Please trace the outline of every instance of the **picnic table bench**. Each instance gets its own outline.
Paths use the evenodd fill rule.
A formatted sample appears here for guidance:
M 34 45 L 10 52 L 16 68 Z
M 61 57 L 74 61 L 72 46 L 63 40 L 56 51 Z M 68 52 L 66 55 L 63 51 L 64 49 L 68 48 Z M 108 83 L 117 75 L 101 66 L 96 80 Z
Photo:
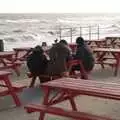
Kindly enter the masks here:
M 16 82 L 11 81 L 9 77 L 12 73 L 8 71 L 0 71 L 0 96 L 2 96 L 11 95 L 16 105 L 17 106 L 21 106 L 21 103 L 19 98 L 17 94 L 17 93 L 22 91 L 23 89 L 24 88 L 28 86 L 28 82 L 26 81 L 14 81 Z
M 94 48 L 93 51 L 93 53 L 97 55 L 96 58 L 96 62 L 97 64 L 101 64 L 101 65 L 104 69 L 104 64 L 107 64 L 115 67 L 114 76 L 117 76 L 118 70 L 120 66 L 120 49 L 114 48 Z M 115 61 L 111 61 L 110 59 L 114 60 Z M 107 61 L 105 60 L 109 60 Z
M 0 52 L 0 70 L 9 69 L 10 68 L 14 70 L 19 77 L 20 73 L 19 69 L 22 63 L 22 62 L 19 61 L 14 58 L 15 52 L 13 51 L 3 51 L 5 52 Z
M 90 40 L 85 40 L 85 41 L 89 46 L 93 48 L 96 47 L 105 47 L 106 45 L 106 39 L 92 39 Z
M 115 120 L 109 116 L 105 116 L 95 115 L 89 113 L 83 112 L 79 112 L 76 105 L 76 101 L 74 101 L 74 99 L 76 96 L 83 95 L 92 96 L 109 99 L 120 100 L 120 84 L 115 83 L 111 82 L 112 83 L 106 82 L 102 82 L 90 80 L 86 80 L 70 78 L 62 78 L 56 80 L 50 81 L 46 83 L 41 84 L 41 88 L 42 88 L 44 92 L 44 96 L 43 104 L 29 104 L 25 106 L 25 110 L 26 109 L 28 113 L 36 112 L 40 112 L 40 115 L 39 120 L 43 120 L 45 116 L 45 113 L 48 113 L 62 116 L 69 117 L 80 120 L 80 119 L 85 120 Z M 53 107 L 52 105 L 55 105 L 67 100 L 69 100 L 70 104 L 71 104 L 72 110 L 65 109 L 57 107 Z M 56 91 L 56 93 L 54 95 L 52 91 Z
M 120 48 L 119 46 L 120 44 L 119 45 L 120 39 L 120 37 L 110 36 L 112 37 L 106 37 L 105 40 L 106 38 L 106 43 L 108 47 L 110 46 L 112 48 L 117 48 L 115 47 Z
M 25 61 L 28 55 L 31 53 L 32 47 L 21 47 L 19 48 L 13 48 L 13 49 L 15 52 L 15 57 L 16 59 L 21 61 Z

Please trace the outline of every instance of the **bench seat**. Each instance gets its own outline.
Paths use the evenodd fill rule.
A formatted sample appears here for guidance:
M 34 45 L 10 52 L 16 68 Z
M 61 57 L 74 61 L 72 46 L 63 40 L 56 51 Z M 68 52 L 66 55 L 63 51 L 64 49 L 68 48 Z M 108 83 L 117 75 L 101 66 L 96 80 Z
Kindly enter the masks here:
M 27 78 L 26 80 L 18 81 L 11 82 L 13 90 L 17 92 L 22 92 L 23 89 L 27 87 L 28 87 L 29 83 L 29 81 Z M 6 85 L 3 81 L 0 81 L 0 96 L 4 96 L 9 94 L 9 91 Z
M 100 64 L 107 65 L 116 66 L 116 62 L 115 61 L 111 61 L 109 60 L 107 61 L 108 60 L 102 62 L 100 61 L 96 61 L 95 64 Z
M 67 117 L 68 117 L 81 120 L 112 120 L 112 119 L 107 117 L 95 115 L 83 112 L 79 112 L 75 111 L 67 110 L 61 108 L 53 107 L 48 107 L 45 105 L 31 104 L 28 105 L 24 107 L 26 109 L 28 113 L 35 112 L 39 112 L 44 111 L 42 112 L 53 114 L 62 116 Z

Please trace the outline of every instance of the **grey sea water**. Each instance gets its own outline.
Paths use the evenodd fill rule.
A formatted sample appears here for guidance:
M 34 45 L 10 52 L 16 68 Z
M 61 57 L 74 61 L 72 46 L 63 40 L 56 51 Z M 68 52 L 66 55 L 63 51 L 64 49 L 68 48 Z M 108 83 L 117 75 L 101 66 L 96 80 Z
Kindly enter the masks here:
M 72 14 L 68 13 L 70 14 L 0 14 L 0 39 L 3 39 L 4 41 L 5 46 L 5 50 L 12 50 L 12 48 L 17 47 L 25 47 L 32 46 L 32 47 L 38 44 L 39 44 L 40 46 L 41 42 L 46 41 L 48 45 L 51 45 L 57 37 L 58 39 L 59 37 L 59 29 L 62 28 L 72 28 L 73 32 L 73 34 L 75 34 L 79 35 L 79 30 L 80 26 L 83 27 L 93 26 L 92 32 L 95 33 L 98 29 L 98 25 L 99 27 L 99 29 L 100 37 L 113 36 L 120 36 L 120 14 L 107 14 L 103 13 L 99 14 L 81 14 L 75 13 L 77 14 Z M 69 29 L 65 31 L 62 34 L 70 36 L 69 35 L 70 32 Z M 87 28 L 82 31 L 82 32 L 86 34 L 90 33 L 89 32 L 89 29 Z M 69 37 L 68 39 L 66 38 L 69 43 L 70 41 Z

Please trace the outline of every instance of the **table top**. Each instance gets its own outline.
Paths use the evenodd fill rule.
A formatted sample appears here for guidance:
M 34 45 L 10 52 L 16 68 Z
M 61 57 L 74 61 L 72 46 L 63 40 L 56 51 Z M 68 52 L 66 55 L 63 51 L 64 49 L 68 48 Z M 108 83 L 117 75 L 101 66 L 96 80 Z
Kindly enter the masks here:
M 97 51 L 100 52 L 120 52 L 120 49 L 118 48 L 93 48 L 92 51 L 97 52 Z
M 9 71 L 0 71 L 0 76 L 9 75 L 13 73 Z
M 27 51 L 33 48 L 31 47 L 21 47 L 19 48 L 12 48 L 16 51 Z
M 3 51 L 5 52 L 0 52 L 0 57 L 10 56 L 15 54 L 15 52 L 13 51 Z
M 93 39 L 89 40 L 84 40 L 87 42 L 102 42 L 106 40 L 104 39 Z
M 106 39 L 120 39 L 120 37 L 110 36 L 112 37 L 106 37 Z
M 65 91 L 69 91 L 76 92 L 80 94 L 94 96 L 103 97 L 108 96 L 113 99 L 119 99 L 120 101 L 120 84 L 112 82 L 111 83 L 109 82 L 104 82 L 92 80 L 86 80 L 71 78 L 62 78 L 60 79 L 55 80 L 45 83 L 41 84 L 41 87 L 53 88 L 62 89 Z

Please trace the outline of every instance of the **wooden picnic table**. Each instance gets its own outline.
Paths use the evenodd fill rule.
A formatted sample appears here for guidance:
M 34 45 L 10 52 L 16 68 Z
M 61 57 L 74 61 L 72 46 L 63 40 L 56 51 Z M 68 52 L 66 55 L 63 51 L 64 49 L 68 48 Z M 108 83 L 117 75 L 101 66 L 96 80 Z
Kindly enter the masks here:
M 115 47 L 120 48 L 120 37 L 110 36 L 112 37 L 106 37 L 105 40 L 106 38 L 106 43 L 108 47 L 117 48 Z
M 32 47 L 22 47 L 18 48 L 13 48 L 14 52 L 15 50 L 15 55 L 16 59 L 23 61 L 27 59 L 26 58 L 30 53 L 32 49 Z
M 105 39 L 97 39 L 99 40 L 95 39 L 87 40 L 85 38 L 85 42 L 91 47 L 106 47 L 107 46 L 106 41 Z M 69 46 L 72 50 L 73 54 L 75 52 L 77 47 L 76 43 L 70 43 Z
M 17 106 L 21 106 L 21 103 L 18 97 L 17 92 L 23 91 L 22 90 L 25 86 L 19 84 L 18 85 L 16 81 L 16 84 L 14 81 L 14 85 L 12 82 L 9 77 L 9 75 L 13 74 L 12 73 L 8 71 L 0 71 L 0 96 L 2 96 L 11 95 L 16 105 Z
M 94 47 L 92 46 L 99 47 L 105 47 L 106 45 L 106 40 L 104 39 L 96 39 L 86 40 L 85 38 L 85 41 L 89 46 Z
M 110 56 L 109 58 L 110 54 L 112 55 L 112 60 L 113 58 L 115 60 L 113 64 L 114 64 L 115 68 L 114 75 L 117 76 L 118 71 L 120 64 L 120 49 L 112 48 L 94 48 L 93 51 L 95 53 L 97 53 L 97 60 L 96 61 L 101 63 L 103 65 L 104 64 L 104 60 L 109 59 L 111 58 L 111 57 Z M 108 65 L 110 63 L 111 64 L 113 63 L 109 62 L 108 61 Z M 107 57 L 105 56 L 109 56 Z
M 118 100 L 120 100 L 120 84 L 111 82 L 112 83 L 107 82 L 95 81 L 91 80 L 87 80 L 68 78 L 63 78 L 51 81 L 41 84 L 41 88 L 43 89 L 44 93 L 44 98 L 43 103 L 42 105 L 38 104 L 30 104 L 24 107 L 26 108 L 28 113 L 36 112 L 40 112 L 40 116 L 39 120 L 43 120 L 45 115 L 45 113 L 49 113 L 62 116 L 71 117 L 78 120 L 114 120 L 110 118 L 106 116 L 106 117 L 90 114 L 83 112 L 79 112 L 77 108 L 76 102 L 74 101 L 74 97 L 81 95 L 93 96 L 103 98 Z M 66 100 L 69 100 L 70 104 L 71 104 L 72 110 L 64 109 L 60 107 L 52 107 L 52 105 L 56 105 Z M 57 92 L 52 92 L 55 91 Z
M 21 62 L 15 60 L 14 55 L 15 57 L 15 52 L 13 51 L 3 51 L 5 52 L 0 52 L 0 70 L 4 69 L 11 68 L 15 71 L 18 76 L 20 75 L 20 72 L 18 68 L 19 66 L 20 68 Z

